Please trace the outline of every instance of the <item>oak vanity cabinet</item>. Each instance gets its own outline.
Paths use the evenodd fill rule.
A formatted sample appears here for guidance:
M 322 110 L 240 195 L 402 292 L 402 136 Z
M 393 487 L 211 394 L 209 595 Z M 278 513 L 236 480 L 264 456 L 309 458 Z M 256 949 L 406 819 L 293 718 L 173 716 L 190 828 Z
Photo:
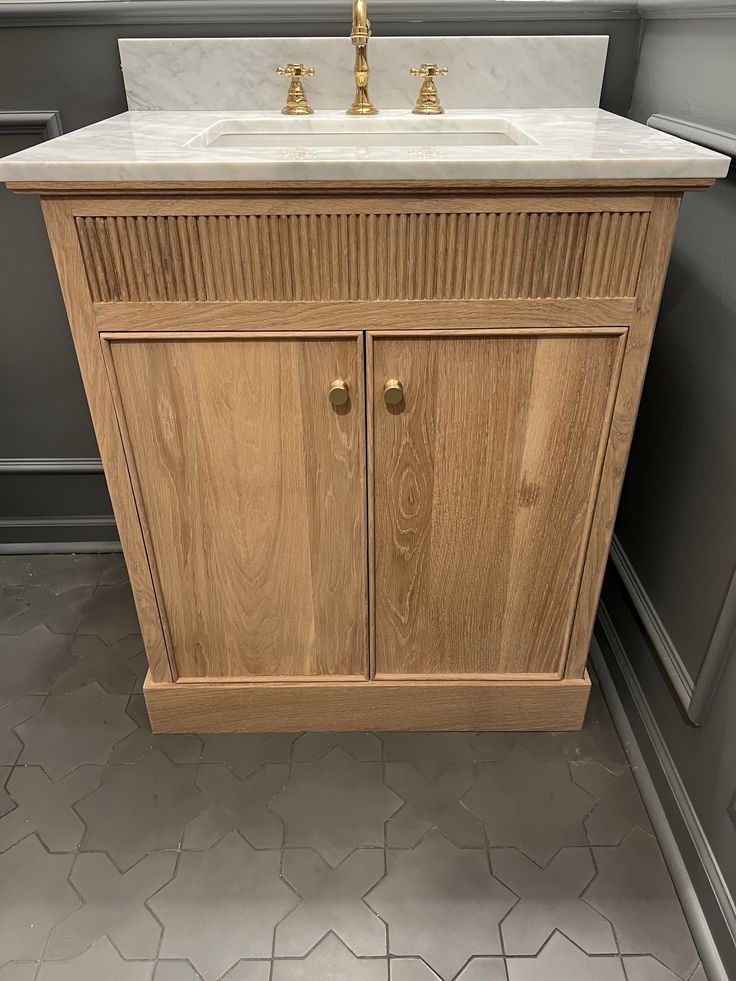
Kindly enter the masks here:
M 150 666 L 144 690 L 153 724 L 158 731 L 399 728 L 562 729 L 581 726 L 588 697 L 587 650 L 682 188 L 658 183 L 627 187 L 615 182 L 603 187 L 430 185 L 141 187 L 46 186 L 43 205 L 128 566 Z M 335 406 L 327 395 L 338 382 L 348 399 Z

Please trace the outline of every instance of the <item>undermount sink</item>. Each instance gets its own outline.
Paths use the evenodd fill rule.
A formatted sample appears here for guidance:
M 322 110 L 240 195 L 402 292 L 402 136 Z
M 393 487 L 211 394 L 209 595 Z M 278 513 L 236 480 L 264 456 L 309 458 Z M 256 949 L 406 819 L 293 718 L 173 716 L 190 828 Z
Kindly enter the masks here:
M 187 147 L 257 149 L 342 149 L 351 147 L 360 150 L 413 147 L 442 148 L 509 146 L 528 145 L 537 142 L 507 120 L 488 118 L 461 119 L 445 116 L 430 120 L 402 116 L 370 119 L 356 119 L 333 115 L 327 118 L 314 116 L 303 119 L 262 119 L 257 120 L 227 119 L 219 120 L 188 142 Z

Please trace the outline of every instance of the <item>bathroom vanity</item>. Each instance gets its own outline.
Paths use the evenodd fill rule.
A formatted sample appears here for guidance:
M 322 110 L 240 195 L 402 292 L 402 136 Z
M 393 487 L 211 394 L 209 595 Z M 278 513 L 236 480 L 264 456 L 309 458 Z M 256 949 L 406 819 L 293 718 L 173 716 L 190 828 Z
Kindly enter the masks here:
M 287 90 L 275 76 L 249 111 L 197 103 L 197 75 L 166 86 L 165 41 L 120 42 L 132 111 L 0 162 L 0 175 L 15 191 L 40 195 L 130 576 L 150 666 L 144 693 L 156 731 L 352 729 L 575 729 L 581 726 L 589 693 L 586 656 L 681 197 L 726 173 L 728 159 L 596 109 L 606 39 L 423 39 L 417 62 L 431 41 L 492 41 L 496 64 L 519 62 L 508 42 L 581 42 L 592 68 L 565 53 L 560 60 L 589 81 L 567 80 L 584 104 L 539 109 L 541 93 L 515 91 L 500 110 L 448 104 L 445 115 L 411 113 L 418 84 L 408 76 L 391 110 L 353 119 L 327 98 L 351 99 L 348 54 L 340 47 L 335 79 L 305 94 L 318 104 L 314 115 L 293 119 L 279 112 Z M 335 39 L 310 39 L 295 55 L 317 63 Z M 294 40 L 266 40 L 270 73 Z M 135 59 L 162 60 L 158 72 L 135 71 Z M 438 51 L 453 73 L 452 51 Z M 155 75 L 158 94 L 142 91 Z

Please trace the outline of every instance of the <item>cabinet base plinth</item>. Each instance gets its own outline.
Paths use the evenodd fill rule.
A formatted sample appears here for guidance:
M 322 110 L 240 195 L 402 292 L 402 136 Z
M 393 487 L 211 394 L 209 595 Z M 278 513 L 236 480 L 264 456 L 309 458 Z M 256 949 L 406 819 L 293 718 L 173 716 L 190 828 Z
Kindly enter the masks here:
M 590 691 L 588 673 L 583 678 L 554 681 L 391 681 L 284 683 L 153 683 L 149 673 L 143 687 L 153 732 L 257 732 L 280 731 L 439 730 L 505 730 L 574 731 L 582 728 Z

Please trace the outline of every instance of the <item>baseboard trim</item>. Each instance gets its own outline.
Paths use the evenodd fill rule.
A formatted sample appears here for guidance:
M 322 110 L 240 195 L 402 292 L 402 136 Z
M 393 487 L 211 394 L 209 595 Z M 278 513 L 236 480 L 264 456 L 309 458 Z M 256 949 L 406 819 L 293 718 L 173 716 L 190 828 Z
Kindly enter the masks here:
M 32 542 L 0 543 L 0 555 L 16 555 L 47 554 L 118 553 L 122 551 L 121 543 L 117 541 L 73 541 L 63 542 L 48 541 L 44 542 Z
M 736 941 L 736 905 L 725 882 L 688 794 L 605 604 L 601 603 L 598 614 L 595 639 L 591 649 L 591 660 L 654 827 L 709 981 L 728 981 L 729 976 L 720 955 L 706 914 L 679 845 L 677 830 L 688 841 L 711 891 L 709 906 L 721 917 L 725 931 Z M 643 745 L 637 736 L 606 658 L 597 642 L 600 638 L 610 653 L 613 664 L 637 714 L 637 728 L 643 732 L 646 741 Z M 668 799 L 663 799 L 657 788 L 657 783 L 666 787 Z M 656 767 L 658 780 L 654 780 L 652 767 Z
M 0 458 L 0 473 L 13 474 L 55 474 L 59 473 L 88 474 L 103 473 L 103 467 L 100 458 L 42 458 L 28 457 L 26 458 Z
M 464 730 L 490 731 L 535 730 L 577 731 L 582 727 L 590 691 L 590 681 L 586 673 L 584 678 L 555 681 L 365 681 L 329 681 L 233 682 L 154 682 L 149 672 L 143 687 L 153 732 L 254 732 L 285 731 Z

